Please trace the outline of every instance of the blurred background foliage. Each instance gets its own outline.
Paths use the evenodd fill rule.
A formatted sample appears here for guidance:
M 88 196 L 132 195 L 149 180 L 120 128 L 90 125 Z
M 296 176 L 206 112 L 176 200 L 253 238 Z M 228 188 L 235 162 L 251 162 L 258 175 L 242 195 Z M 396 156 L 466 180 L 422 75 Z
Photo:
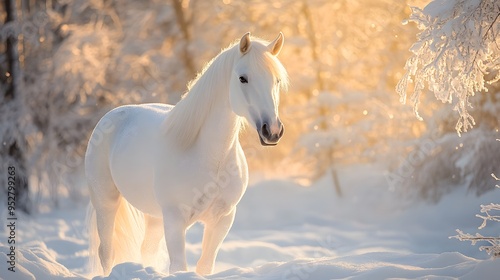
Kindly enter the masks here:
M 326 175 L 341 196 L 342 174 L 337 174 L 336 167 L 371 163 L 387 171 L 388 184 L 380 191 L 399 191 L 402 195 L 436 201 L 454 186 L 468 182 L 469 188 L 479 193 L 495 188 L 489 174 L 498 170 L 499 156 L 493 139 L 498 138 L 498 87 L 492 86 L 490 92 L 474 99 L 473 115 L 480 128 L 459 138 L 454 130 L 457 114 L 444 105 L 424 99 L 419 112 L 425 121 L 417 121 L 410 106 L 401 105 L 394 88 L 403 75 L 405 62 L 418 31 L 416 26 L 401 24 L 410 14 L 409 5 L 423 7 L 429 1 L 409 0 L 295 0 L 210 1 L 194 0 L 40 0 L 6 0 L 0 8 L 0 171 L 10 165 L 17 166 L 30 195 L 25 199 L 38 201 L 41 197 L 49 197 L 52 205 L 57 205 L 61 195 L 79 200 L 86 192 L 83 176 L 83 158 L 90 133 L 97 122 L 107 111 L 119 105 L 148 102 L 176 103 L 186 89 L 186 85 L 207 62 L 225 47 L 248 31 L 259 37 L 271 40 L 282 30 L 285 35 L 285 47 L 279 56 L 289 73 L 291 84 L 289 92 L 281 95 L 280 113 L 287 130 L 279 146 L 272 148 L 259 147 L 256 132 L 246 128 L 241 138 L 250 164 L 250 172 L 262 174 L 263 178 L 291 178 L 307 186 Z M 12 58 L 18 61 L 19 67 L 13 67 Z

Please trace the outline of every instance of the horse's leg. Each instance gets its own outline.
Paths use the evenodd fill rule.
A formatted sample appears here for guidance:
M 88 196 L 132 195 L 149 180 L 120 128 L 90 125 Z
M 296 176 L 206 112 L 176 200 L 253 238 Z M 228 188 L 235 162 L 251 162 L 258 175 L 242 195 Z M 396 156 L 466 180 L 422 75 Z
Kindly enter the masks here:
M 98 199 L 99 203 L 95 203 L 96 198 L 92 202 L 96 210 L 97 230 L 100 242 L 98 250 L 101 263 L 105 276 L 109 273 L 112 267 L 114 260 L 113 236 L 115 217 L 120 201 L 120 195 L 117 189 L 113 186 L 114 191 L 106 193 L 101 193 Z
M 180 271 L 186 271 L 187 267 L 185 251 L 185 242 L 186 226 L 186 222 L 183 217 L 181 210 L 177 207 L 165 207 L 163 211 L 164 233 L 170 261 L 170 267 L 169 271 L 171 274 Z
M 156 259 L 159 248 L 159 243 L 164 233 L 163 223 L 163 219 L 151 216 L 145 214 L 145 232 L 144 239 L 141 246 L 141 254 L 143 262 L 148 265 L 152 265 L 155 264 Z
M 219 220 L 212 223 L 206 223 L 204 231 L 202 245 L 202 254 L 197 264 L 196 268 L 196 272 L 202 275 L 212 274 L 214 266 L 216 257 L 219 249 L 222 242 L 225 238 L 227 234 L 233 223 L 236 210 L 234 207 L 231 212 L 225 216 L 222 216 Z

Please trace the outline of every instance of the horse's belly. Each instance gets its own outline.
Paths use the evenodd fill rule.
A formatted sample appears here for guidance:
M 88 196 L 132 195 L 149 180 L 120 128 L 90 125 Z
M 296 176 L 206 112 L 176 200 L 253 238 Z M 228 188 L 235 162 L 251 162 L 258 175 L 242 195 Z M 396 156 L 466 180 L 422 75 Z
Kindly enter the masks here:
M 194 150 L 181 156 L 178 152 L 171 150 L 159 154 L 159 162 L 155 176 L 155 191 L 158 196 L 158 200 L 161 205 L 178 207 L 189 223 L 199 220 L 205 221 L 216 220 L 232 211 L 241 198 L 246 189 L 247 183 L 247 168 L 243 153 L 238 151 L 240 153 L 229 152 L 232 156 L 216 165 L 204 157 L 202 150 Z
M 124 163 L 114 168 L 113 176 L 116 186 L 123 197 L 133 206 L 139 210 L 147 214 L 158 217 L 161 217 L 161 209 L 157 202 L 154 194 L 152 177 L 153 177 L 152 171 L 145 168 L 133 162 L 126 164 Z
M 115 179 L 117 187 L 123 197 L 133 206 L 144 213 L 157 217 L 161 217 L 162 215 L 161 209 L 156 200 L 152 186 L 151 173 L 136 169 L 129 172 L 127 179 L 121 180 L 119 178 Z
M 148 123 L 143 121 L 141 122 L 131 122 L 116 136 L 110 156 L 110 169 L 113 179 L 117 188 L 123 197 L 132 205 L 139 210 L 147 214 L 159 217 L 161 216 L 161 209 L 156 199 L 153 187 L 154 167 L 154 161 L 153 157 L 155 153 L 154 148 L 157 140 L 156 133 L 158 129 L 154 126 L 146 127 Z M 150 126 L 152 121 L 150 118 L 149 124 Z

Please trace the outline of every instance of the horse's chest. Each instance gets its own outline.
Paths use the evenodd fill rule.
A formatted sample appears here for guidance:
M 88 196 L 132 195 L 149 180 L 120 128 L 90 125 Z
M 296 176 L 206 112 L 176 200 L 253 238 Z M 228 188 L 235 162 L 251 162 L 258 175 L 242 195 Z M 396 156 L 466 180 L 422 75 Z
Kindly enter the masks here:
M 193 181 L 191 185 L 192 195 L 192 205 L 200 212 L 207 210 L 214 212 L 214 214 L 220 212 L 224 214 L 228 212 L 238 203 L 246 188 L 247 181 L 244 174 L 238 169 L 234 169 L 228 165 L 218 170 L 212 170 L 208 171 L 204 174 L 200 172 L 198 179 Z

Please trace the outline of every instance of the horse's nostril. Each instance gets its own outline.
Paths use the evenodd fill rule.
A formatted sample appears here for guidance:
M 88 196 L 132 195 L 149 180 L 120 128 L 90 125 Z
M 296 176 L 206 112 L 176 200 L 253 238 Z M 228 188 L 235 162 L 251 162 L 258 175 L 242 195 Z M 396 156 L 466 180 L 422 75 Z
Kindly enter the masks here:
M 284 126 L 285 125 L 281 125 L 281 129 L 279 134 L 279 138 L 281 138 L 284 133 L 284 129 L 285 131 Z
M 270 129 L 269 131 L 269 127 L 265 122 L 262 127 L 262 136 L 266 137 L 264 138 L 269 138 L 271 134 Z

